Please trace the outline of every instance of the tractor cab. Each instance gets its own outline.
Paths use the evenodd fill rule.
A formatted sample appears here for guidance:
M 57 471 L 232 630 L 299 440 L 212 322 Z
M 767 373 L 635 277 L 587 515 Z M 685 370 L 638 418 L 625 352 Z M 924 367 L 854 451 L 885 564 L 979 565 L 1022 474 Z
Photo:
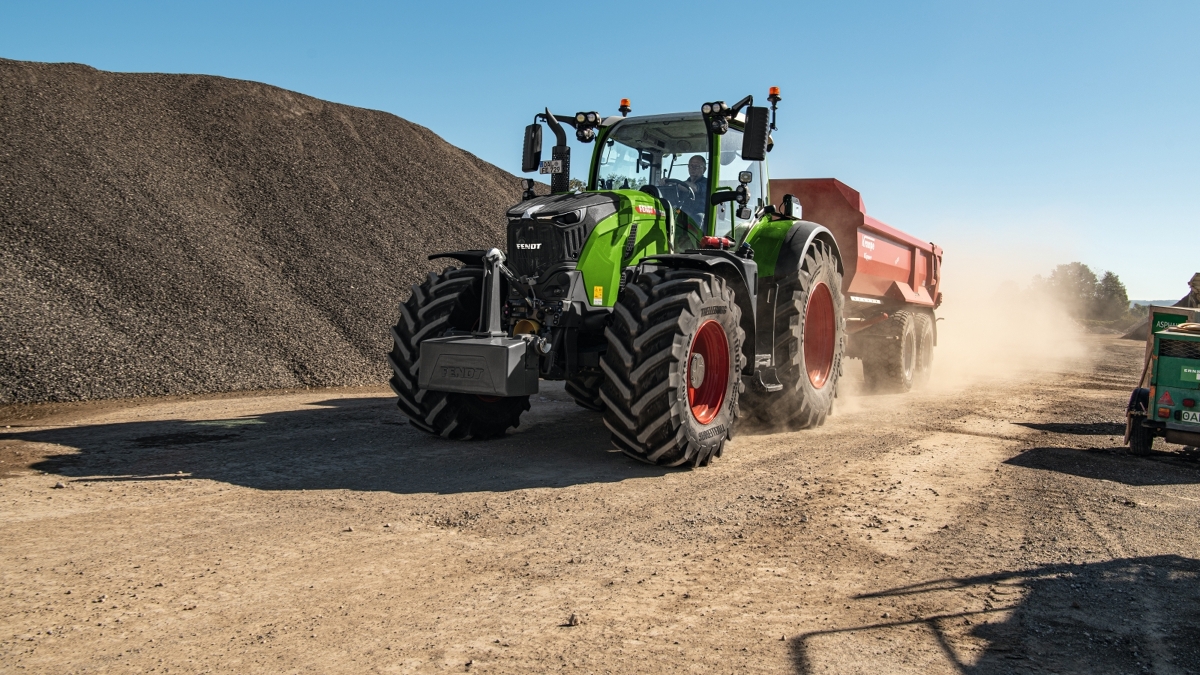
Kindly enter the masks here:
M 663 228 L 666 247 L 671 253 L 704 248 L 715 239 L 735 247 L 744 243 L 754 224 L 766 214 L 770 200 L 765 162 L 779 92 L 771 90 L 771 108 L 755 107 L 750 95 L 730 107 L 721 102 L 705 103 L 699 112 L 629 117 L 627 101 L 622 101 L 621 116 L 604 117 L 594 112 L 557 117 L 547 109 L 526 129 L 522 170 L 550 175 L 552 194 L 570 193 L 570 153 L 563 124 L 572 127 L 579 142 L 595 142 L 586 185 L 587 192 L 608 193 L 637 209 L 636 213 L 662 222 L 644 223 L 643 227 Z M 556 143 L 550 161 L 541 162 L 542 122 L 553 131 Z M 654 198 L 654 207 L 639 203 L 639 199 L 619 194 L 638 191 Z M 532 180 L 525 201 L 533 199 Z
M 739 114 L 724 134 L 714 134 L 701 113 L 685 113 L 628 118 L 609 118 L 602 127 L 592 159 L 587 186 L 590 191 L 633 189 L 651 194 L 667 206 L 673 221 L 672 250 L 700 249 L 704 236 L 725 238 L 741 244 L 753 223 L 752 219 L 770 202 L 765 159 L 746 159 L 743 154 L 745 116 Z M 713 197 L 716 192 L 735 193 L 746 175 L 749 213 L 734 207 L 732 202 Z

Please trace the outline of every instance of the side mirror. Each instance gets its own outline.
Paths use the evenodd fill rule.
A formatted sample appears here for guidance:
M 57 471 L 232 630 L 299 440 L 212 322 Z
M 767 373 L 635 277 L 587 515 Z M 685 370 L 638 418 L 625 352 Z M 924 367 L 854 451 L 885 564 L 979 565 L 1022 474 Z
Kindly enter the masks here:
M 526 127 L 524 138 L 522 165 L 522 171 L 527 173 L 539 170 L 541 161 L 542 143 L 542 126 L 536 122 Z
M 766 158 L 770 127 L 769 109 L 765 107 L 759 107 L 749 106 L 746 112 L 746 118 L 742 149 L 742 159 L 749 161 L 762 161 Z

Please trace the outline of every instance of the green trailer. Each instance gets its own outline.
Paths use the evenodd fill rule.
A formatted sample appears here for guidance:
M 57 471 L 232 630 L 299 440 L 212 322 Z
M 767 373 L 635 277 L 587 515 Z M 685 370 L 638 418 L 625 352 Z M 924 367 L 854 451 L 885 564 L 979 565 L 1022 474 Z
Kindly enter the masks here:
M 1200 447 L 1200 310 L 1187 308 L 1150 306 L 1150 328 L 1142 378 L 1131 396 L 1127 409 L 1126 441 L 1132 454 L 1149 454 L 1155 437 L 1163 437 L 1167 443 Z

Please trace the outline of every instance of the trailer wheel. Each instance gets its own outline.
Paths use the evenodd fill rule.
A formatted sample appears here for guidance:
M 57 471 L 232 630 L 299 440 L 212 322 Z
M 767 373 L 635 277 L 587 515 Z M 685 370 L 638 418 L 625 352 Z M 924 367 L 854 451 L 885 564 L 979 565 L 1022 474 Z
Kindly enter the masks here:
M 603 401 L 600 397 L 600 387 L 604 378 L 602 373 L 581 373 L 567 379 L 565 383 L 565 390 L 573 398 L 577 405 L 592 411 L 603 411 L 605 406 Z
M 641 274 L 620 293 L 606 337 L 609 345 L 600 365 L 605 375 L 599 394 L 606 405 L 604 419 L 616 448 L 640 461 L 667 466 L 703 466 L 721 454 L 726 440 L 732 436 L 741 388 L 740 373 L 744 365 L 742 346 L 745 336 L 739 324 L 741 314 L 732 291 L 720 277 L 700 271 L 672 269 Z
M 745 406 L 752 417 L 764 424 L 783 424 L 795 430 L 822 425 L 832 409 L 846 346 L 846 333 L 841 289 L 842 281 L 833 252 L 822 242 L 816 241 L 806 254 L 799 270 L 780 281 L 775 311 L 774 348 L 778 364 L 776 373 L 784 388 L 782 392 L 770 393 L 751 390 L 746 395 Z
M 1151 453 L 1154 437 L 1153 430 L 1143 425 L 1150 406 L 1149 389 L 1140 386 L 1132 391 L 1127 407 L 1127 414 L 1126 441 L 1129 446 L 1129 454 L 1136 455 L 1147 455 Z
M 1127 423 L 1129 426 L 1129 453 L 1133 455 L 1142 456 L 1151 454 L 1154 437 L 1153 431 L 1142 424 L 1146 419 L 1145 415 L 1129 414 Z
M 471 330 L 479 320 L 483 269 L 475 267 L 447 268 L 441 273 L 430 273 L 426 281 L 412 287 L 410 298 L 400 306 L 400 319 L 392 329 L 393 347 L 388 357 L 393 373 L 389 383 L 398 397 L 398 407 L 415 428 L 450 439 L 487 438 L 503 435 L 508 428 L 518 426 L 520 415 L 530 408 L 529 396 L 507 397 L 492 397 L 424 390 L 417 388 L 420 344 L 425 339 L 440 336 L 450 330 Z
M 934 318 L 928 313 L 920 312 L 915 315 L 916 355 L 915 369 L 913 378 L 915 387 L 923 387 L 929 382 L 932 372 L 934 353 Z
M 901 309 L 893 314 L 867 337 L 869 348 L 864 350 L 862 355 L 864 376 L 868 389 L 880 393 L 900 393 L 910 391 L 913 385 L 917 361 L 917 340 L 914 314 Z

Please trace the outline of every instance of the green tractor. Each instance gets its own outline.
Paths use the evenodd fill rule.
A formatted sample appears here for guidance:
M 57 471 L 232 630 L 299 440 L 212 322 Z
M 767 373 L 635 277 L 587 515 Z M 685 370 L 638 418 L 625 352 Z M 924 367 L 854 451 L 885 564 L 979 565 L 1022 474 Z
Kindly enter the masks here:
M 455 251 L 430 255 L 461 263 L 429 276 L 402 305 L 389 358 L 400 409 L 418 429 L 452 439 L 495 437 L 517 426 L 541 380 L 561 380 L 579 406 L 602 413 L 615 447 L 638 460 L 665 466 L 704 466 L 720 454 L 740 418 L 752 417 L 777 427 L 800 429 L 821 425 L 832 409 L 846 347 L 842 259 L 834 236 L 824 226 L 799 219 L 800 203 L 790 195 L 772 207 L 766 163 L 779 95 L 772 87 L 769 108 L 754 106 L 750 95 L 735 104 L 705 103 L 699 112 L 630 117 L 626 100 L 619 116 L 538 114 L 525 132 L 523 170 L 550 175 L 550 195 L 536 196 L 530 179 L 522 202 L 508 210 L 507 249 Z M 594 144 L 585 190 L 570 190 L 570 152 L 564 127 L 571 127 L 579 141 Z M 555 135 L 550 160 L 541 160 L 542 124 Z
M 1163 437 L 1169 443 L 1200 447 L 1200 322 L 1200 310 L 1178 307 L 1153 306 L 1149 307 L 1149 332 L 1144 367 L 1139 387 L 1133 390 L 1127 409 L 1126 441 L 1132 455 L 1150 454 L 1155 437 Z

